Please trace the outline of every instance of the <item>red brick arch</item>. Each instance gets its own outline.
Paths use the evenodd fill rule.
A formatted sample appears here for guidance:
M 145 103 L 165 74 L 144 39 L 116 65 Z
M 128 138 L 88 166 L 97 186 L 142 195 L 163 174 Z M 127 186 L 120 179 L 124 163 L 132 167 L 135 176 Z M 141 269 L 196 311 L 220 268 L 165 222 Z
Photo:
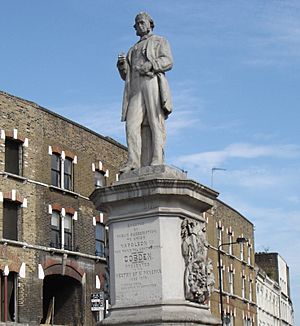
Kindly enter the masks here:
M 45 276 L 54 275 L 65 275 L 77 280 L 81 283 L 82 283 L 82 279 L 84 272 L 83 270 L 78 267 L 76 263 L 70 262 L 72 263 L 67 263 L 65 267 L 64 268 L 64 274 L 62 274 L 63 270 L 63 266 L 62 264 L 57 262 L 55 263 L 48 262 L 48 264 L 46 260 L 44 271 Z

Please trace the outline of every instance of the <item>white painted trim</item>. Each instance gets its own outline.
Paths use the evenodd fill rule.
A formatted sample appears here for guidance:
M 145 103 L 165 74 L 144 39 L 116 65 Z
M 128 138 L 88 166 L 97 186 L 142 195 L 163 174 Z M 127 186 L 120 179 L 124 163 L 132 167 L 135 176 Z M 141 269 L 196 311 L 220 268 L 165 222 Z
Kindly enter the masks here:
M 48 149 L 48 154 L 51 155 L 52 155 L 52 148 L 49 144 Z
M 29 142 L 28 138 L 25 138 L 23 145 L 24 147 L 28 147 L 29 146 Z
M 109 170 L 107 169 L 104 175 L 104 176 L 108 178 L 109 176 Z
M 65 160 L 66 156 L 65 155 L 65 151 L 62 151 L 61 154 L 61 159 L 64 160 Z
M 96 164 L 92 163 L 92 171 L 95 172 L 96 170 L 95 165 Z
M 49 204 L 48 207 L 48 213 L 51 214 L 52 214 L 52 205 Z
M 23 201 L 22 206 L 23 208 L 27 208 L 27 198 L 24 198 Z
M 64 231 L 65 227 L 64 229 L 64 220 L 65 214 L 64 215 L 62 214 L 63 218 L 61 220 L 61 248 L 64 249 L 64 242 L 65 238 Z M 63 207 L 62 209 L 62 213 L 64 210 L 64 214 L 65 213 L 65 209 Z
M 103 219 L 104 217 L 102 212 L 101 211 L 99 217 L 100 215 L 100 223 L 104 224 L 103 223 Z
M 44 279 L 44 277 L 45 277 L 43 268 L 41 264 L 38 264 L 38 278 L 40 279 Z
M 98 164 L 98 168 L 101 172 L 103 169 L 103 165 L 102 161 L 99 161 Z
M 12 201 L 16 201 L 16 190 L 14 189 L 11 191 L 12 195 Z
M 0 194 L 0 202 L 3 202 L 4 201 L 3 197 L 3 193 L 1 191 Z
M 96 218 L 97 217 L 93 216 L 93 226 L 96 226 Z
M 75 155 L 73 160 L 73 164 L 77 164 L 78 160 L 77 161 L 77 156 Z
M 17 129 L 13 129 L 13 138 L 16 139 L 18 138 L 18 130 Z
M 61 215 L 64 216 L 66 215 L 65 208 L 62 208 L 61 211 Z
M 77 221 L 78 217 L 78 215 L 77 211 L 75 211 L 73 216 L 73 220 Z
M 5 130 L 1 129 L 1 133 L 0 136 L 2 140 L 5 140 Z
M 7 265 L 5 265 L 4 270 L 3 272 L 4 276 L 8 276 L 9 274 L 9 269 Z
M 26 276 L 26 265 L 23 261 L 22 263 L 19 271 L 19 277 L 21 278 L 25 278 Z
M 101 284 L 100 279 L 98 275 L 96 275 L 96 280 L 95 284 L 96 282 L 95 286 L 96 284 L 96 289 L 100 289 L 101 288 Z

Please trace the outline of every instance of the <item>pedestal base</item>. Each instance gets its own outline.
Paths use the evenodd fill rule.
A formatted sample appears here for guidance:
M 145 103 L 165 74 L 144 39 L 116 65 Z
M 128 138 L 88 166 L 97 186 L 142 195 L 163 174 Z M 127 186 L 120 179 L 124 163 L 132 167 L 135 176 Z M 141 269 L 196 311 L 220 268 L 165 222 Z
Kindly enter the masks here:
M 187 179 L 186 174 L 169 166 L 160 165 L 156 166 L 145 167 L 122 174 L 119 181 L 110 186 L 95 190 L 91 197 L 98 210 L 106 211 L 110 217 L 108 221 L 109 231 L 110 295 L 112 305 L 110 316 L 98 325 L 148 326 L 171 325 L 176 326 L 187 325 L 220 325 L 220 321 L 213 317 L 207 306 L 202 304 L 207 300 L 192 302 L 185 292 L 185 285 L 187 281 L 186 262 L 182 254 L 183 233 L 188 231 L 183 230 L 182 221 L 193 221 L 193 226 L 203 226 L 202 230 L 205 224 L 203 213 L 213 206 L 218 193 L 192 180 Z M 185 243 L 192 248 L 205 245 L 205 241 L 193 232 L 194 238 Z M 206 252 L 204 246 L 202 252 Z
M 195 325 L 200 326 L 217 325 L 221 325 L 220 321 L 213 317 L 206 306 L 195 305 L 191 303 L 182 303 L 180 304 L 169 304 L 149 306 L 145 307 L 145 306 L 130 307 L 112 310 L 111 315 L 100 323 L 98 325 L 115 325 L 124 326 L 128 325 L 135 326 L 164 326 L 168 325 L 177 326 L 190 326 Z

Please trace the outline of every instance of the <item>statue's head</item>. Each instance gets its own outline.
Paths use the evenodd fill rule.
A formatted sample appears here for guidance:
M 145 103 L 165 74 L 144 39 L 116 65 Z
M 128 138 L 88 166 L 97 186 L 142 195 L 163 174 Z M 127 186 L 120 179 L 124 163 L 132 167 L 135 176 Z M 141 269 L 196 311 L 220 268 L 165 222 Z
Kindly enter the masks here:
M 150 15 L 148 13 L 144 12 L 140 12 L 135 18 L 135 22 L 134 27 L 138 36 L 142 36 L 147 34 L 154 29 L 154 22 Z

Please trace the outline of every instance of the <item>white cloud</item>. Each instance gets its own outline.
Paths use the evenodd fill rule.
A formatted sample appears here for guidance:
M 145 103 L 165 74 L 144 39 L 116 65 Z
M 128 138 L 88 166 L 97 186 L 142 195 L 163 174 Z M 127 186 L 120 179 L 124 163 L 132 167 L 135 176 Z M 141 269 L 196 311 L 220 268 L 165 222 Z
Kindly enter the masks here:
M 281 158 L 294 158 L 300 156 L 300 147 L 295 145 L 256 145 L 245 143 L 235 143 L 228 146 L 223 149 L 218 151 L 214 151 L 202 152 L 189 155 L 182 156 L 177 159 L 180 164 L 185 164 L 190 167 L 204 169 L 204 170 L 224 164 L 228 160 L 233 158 L 252 159 L 264 157 Z

